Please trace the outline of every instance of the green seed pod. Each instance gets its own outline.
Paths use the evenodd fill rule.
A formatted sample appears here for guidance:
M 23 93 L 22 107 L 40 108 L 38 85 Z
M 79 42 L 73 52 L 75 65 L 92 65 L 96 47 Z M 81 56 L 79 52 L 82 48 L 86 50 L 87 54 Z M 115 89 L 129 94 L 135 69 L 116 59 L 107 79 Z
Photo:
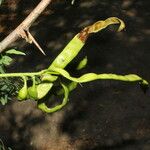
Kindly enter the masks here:
M 37 94 L 38 99 L 41 99 L 46 96 L 48 92 L 49 92 L 53 85 L 53 83 L 42 83 L 37 86 L 37 90 L 38 96 Z
M 54 82 L 57 78 L 58 77 L 47 73 L 45 75 L 44 73 L 41 79 L 43 81 L 47 81 Z
M 28 98 L 36 100 L 38 96 L 37 91 L 37 86 L 32 86 L 28 88 Z
M 52 113 L 57 111 L 63 108 L 67 103 L 69 99 L 68 98 L 69 94 L 69 90 L 68 89 L 65 85 L 61 83 L 62 87 L 64 91 L 63 94 L 64 92 L 64 97 L 62 103 L 51 108 L 48 107 L 45 103 L 46 102 L 39 102 L 38 104 L 38 108 L 42 110 L 44 112 L 48 113 Z
M 85 58 L 81 60 L 76 69 L 79 70 L 83 69 L 87 64 L 87 60 L 88 62 L 87 57 L 87 55 Z
M 70 83 L 66 86 L 68 89 L 70 93 L 72 91 L 77 87 L 78 83 L 76 82 L 72 82 Z M 64 89 L 63 88 L 61 89 L 57 92 L 58 95 L 62 95 L 64 93 Z
M 19 90 L 17 98 L 20 100 L 25 100 L 27 97 L 27 92 L 28 94 L 27 87 L 27 82 L 25 77 L 23 77 L 24 82 L 24 86 Z
M 32 76 L 32 80 L 33 84 L 32 86 L 28 88 L 28 98 L 36 100 L 38 96 L 37 88 L 36 83 L 35 76 Z
M 53 68 L 65 68 L 77 55 L 81 49 L 84 45 L 84 44 L 78 37 L 78 35 L 76 35 L 67 45 L 63 50 L 56 58 L 49 67 L 48 69 L 51 70 L 53 70 Z

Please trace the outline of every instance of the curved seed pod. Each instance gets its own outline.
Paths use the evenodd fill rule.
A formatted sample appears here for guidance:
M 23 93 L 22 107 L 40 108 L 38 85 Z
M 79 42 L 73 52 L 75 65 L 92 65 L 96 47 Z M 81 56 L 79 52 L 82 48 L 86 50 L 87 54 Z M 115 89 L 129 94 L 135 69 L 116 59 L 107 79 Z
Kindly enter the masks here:
M 92 25 L 85 27 L 78 35 L 79 39 L 84 42 L 87 40 L 88 36 L 92 33 L 96 33 L 104 29 L 110 25 L 117 24 L 119 24 L 118 32 L 124 29 L 125 27 L 125 23 L 120 19 L 116 17 L 111 17 L 109 18 L 108 18 L 105 20 L 98 21 Z
M 118 80 L 128 82 L 134 82 L 139 81 L 142 83 L 140 84 L 147 85 L 148 85 L 148 82 L 137 75 L 133 74 L 125 75 L 107 74 L 101 74 L 89 73 L 85 74 L 78 78 L 72 77 L 70 75 L 66 70 L 60 68 L 56 68 L 52 71 L 54 71 L 54 70 L 66 78 L 70 80 L 75 82 L 82 83 L 91 81 L 100 79 L 101 80 Z
M 23 77 L 24 84 L 22 88 L 19 90 L 17 98 L 20 100 L 25 100 L 27 97 L 27 92 L 28 94 L 27 87 L 27 82 L 25 77 Z
M 81 60 L 77 67 L 77 70 L 81 70 L 82 69 L 87 65 L 87 60 L 88 62 L 87 56 Z
M 86 31 L 88 27 L 88 33 L 96 33 L 100 31 L 110 25 L 116 24 L 120 24 L 118 30 L 118 32 L 124 29 L 125 27 L 125 23 L 120 19 L 116 17 L 112 17 L 108 18 L 106 20 L 98 21 L 92 25 L 85 28 Z
M 72 82 L 70 83 L 66 86 L 68 89 L 70 93 L 72 91 L 77 87 L 78 83 L 76 82 Z M 63 88 L 62 90 L 61 88 L 60 91 L 59 90 L 57 94 L 59 95 L 62 95 L 64 92 Z
M 71 82 L 67 87 L 69 91 L 70 92 L 74 90 L 77 86 L 78 83 L 76 82 Z
M 116 17 L 111 17 L 103 21 L 99 21 L 85 28 L 72 39 L 63 50 L 56 58 L 49 67 L 48 69 L 50 70 L 54 68 L 65 68 L 77 55 L 84 45 L 86 40 L 91 33 L 95 33 L 100 31 L 110 25 L 115 24 L 120 24 L 118 31 L 122 31 L 120 30 L 124 29 L 125 25 L 123 21 Z
M 66 105 L 68 101 L 69 91 L 67 87 L 63 84 L 61 84 L 64 91 L 64 95 L 63 102 L 59 105 L 56 106 L 52 108 L 48 108 L 46 104 L 44 102 L 40 103 L 38 103 L 38 108 L 42 110 L 44 112 L 48 113 L 52 113 L 57 111 L 61 109 Z

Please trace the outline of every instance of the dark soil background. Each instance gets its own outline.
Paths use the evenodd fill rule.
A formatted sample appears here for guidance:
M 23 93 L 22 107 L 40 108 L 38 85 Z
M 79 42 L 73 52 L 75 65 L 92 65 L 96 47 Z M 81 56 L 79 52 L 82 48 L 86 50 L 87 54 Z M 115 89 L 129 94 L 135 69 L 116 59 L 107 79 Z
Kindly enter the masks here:
M 11 147 L 14 150 L 150 150 L 150 90 L 144 93 L 138 84 L 134 84 L 114 81 L 95 81 L 93 82 L 84 84 L 71 93 L 69 104 L 62 110 L 53 114 L 45 114 L 36 108 L 36 103 L 32 101 L 19 102 L 15 100 L 11 101 L 7 106 L 0 106 L 0 137 L 6 145 Z M 9 72 L 34 71 L 39 70 L 47 67 L 62 49 L 71 39 L 78 32 L 84 27 L 94 22 L 108 17 L 115 16 L 120 18 L 126 22 L 126 30 L 120 33 L 113 32 L 111 27 L 102 32 L 92 36 L 88 40 L 86 45 L 83 49 L 78 58 L 67 68 L 69 72 L 74 72 L 74 66 L 83 56 L 88 55 L 88 67 L 79 73 L 82 74 L 87 72 L 127 74 L 132 73 L 138 74 L 150 82 L 150 9 L 150 0 L 76 0 L 75 6 L 70 5 L 70 0 L 58 0 L 53 2 L 38 19 L 33 25 L 30 30 L 45 51 L 48 56 L 43 56 L 34 45 L 28 45 L 22 39 L 13 44 L 17 48 L 26 52 L 28 56 L 22 57 L 16 57 L 15 61 L 8 69 Z M 32 10 L 36 6 L 40 0 L 14 0 L 12 1 L 6 0 L 0 8 L 0 41 L 19 24 Z

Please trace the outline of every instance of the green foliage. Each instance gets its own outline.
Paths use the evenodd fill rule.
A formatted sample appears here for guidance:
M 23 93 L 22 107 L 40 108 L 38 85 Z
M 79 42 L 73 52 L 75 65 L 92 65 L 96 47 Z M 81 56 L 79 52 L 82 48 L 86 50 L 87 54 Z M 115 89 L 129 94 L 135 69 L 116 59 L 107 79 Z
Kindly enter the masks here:
M 7 104 L 8 100 L 11 100 L 12 96 L 15 96 L 16 94 L 16 92 L 18 89 L 17 83 L 14 83 L 10 78 L 9 81 L 6 77 L 6 79 L 1 79 L 0 82 L 0 103 L 3 105 Z
M 2 56 L 1 55 L 0 64 L 1 65 L 2 65 L 6 66 L 11 64 L 12 60 L 12 58 L 6 55 Z
M 6 147 L 1 139 L 0 140 L 0 150 L 13 150 L 9 147 L 6 148 Z
M 11 64 L 13 59 L 12 60 L 12 55 L 26 55 L 26 54 L 20 51 L 13 49 L 7 51 L 3 54 L 1 54 L 0 61 L 0 73 L 4 73 L 6 71 L 4 70 L 5 66 L 7 66 Z
M 27 55 L 25 53 L 14 49 L 9 49 L 11 50 L 6 51 L 6 54 L 10 54 L 19 55 Z
M 17 82 L 16 84 L 12 79 L 4 78 L 2 79 L 1 77 L 0 82 L 0 103 L 3 105 L 7 104 L 8 101 L 11 100 L 12 96 L 15 96 L 17 92 L 18 88 Z M 14 49 L 12 49 L 7 51 L 3 54 L 1 54 L 0 59 L 0 73 L 3 74 L 5 73 L 5 67 L 11 64 L 13 60 L 14 59 L 10 56 L 13 55 L 24 55 L 26 54 L 22 52 Z

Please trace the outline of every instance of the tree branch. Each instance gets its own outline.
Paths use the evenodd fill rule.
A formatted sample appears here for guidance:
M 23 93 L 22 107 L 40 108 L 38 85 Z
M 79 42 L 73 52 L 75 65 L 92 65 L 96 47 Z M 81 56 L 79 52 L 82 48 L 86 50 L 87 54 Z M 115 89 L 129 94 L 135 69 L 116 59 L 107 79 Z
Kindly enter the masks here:
M 31 41 L 28 41 L 28 37 L 26 35 L 25 31 L 28 31 L 30 26 L 32 25 L 32 24 L 39 16 L 44 10 L 52 1 L 53 0 L 41 0 L 41 1 L 36 7 L 26 18 L 15 30 L 8 35 L 5 39 L 0 42 L 0 53 L 6 49 L 10 44 L 14 42 L 21 37 L 26 39 L 27 41 L 27 42 L 31 43 Z

